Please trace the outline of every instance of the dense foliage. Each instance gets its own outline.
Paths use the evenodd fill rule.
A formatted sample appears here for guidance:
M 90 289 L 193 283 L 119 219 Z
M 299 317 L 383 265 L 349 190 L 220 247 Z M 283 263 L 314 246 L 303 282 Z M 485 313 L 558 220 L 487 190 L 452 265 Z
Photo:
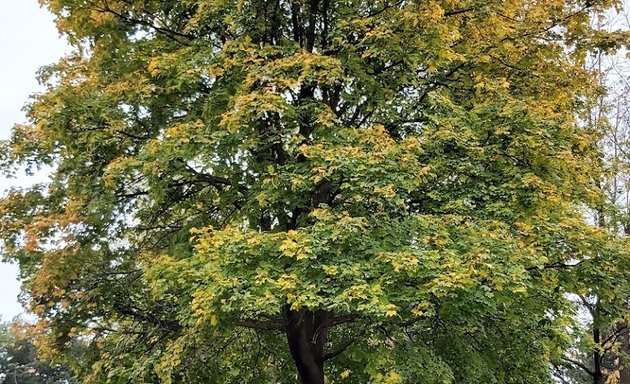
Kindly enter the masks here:
M 302 383 L 552 383 L 549 366 L 572 343 L 566 331 L 576 312 L 567 292 L 598 297 L 607 305 L 601 321 L 613 324 L 625 310 L 629 261 L 626 243 L 605 228 L 587 224 L 583 209 L 602 206 L 600 130 L 583 122 L 588 108 L 601 92 L 594 73 L 583 66 L 590 51 L 615 51 L 629 36 L 590 28 L 590 20 L 617 4 L 609 0 L 373 0 L 43 0 L 77 51 L 40 72 L 48 91 L 35 97 L 28 108 L 31 124 L 16 127 L 5 147 L 4 172 L 51 167 L 50 183 L 8 193 L 0 202 L 0 235 L 4 255 L 19 261 L 45 353 L 63 355 L 77 337 L 91 342 L 86 356 L 72 362 L 89 383 L 294 383 L 297 376 Z

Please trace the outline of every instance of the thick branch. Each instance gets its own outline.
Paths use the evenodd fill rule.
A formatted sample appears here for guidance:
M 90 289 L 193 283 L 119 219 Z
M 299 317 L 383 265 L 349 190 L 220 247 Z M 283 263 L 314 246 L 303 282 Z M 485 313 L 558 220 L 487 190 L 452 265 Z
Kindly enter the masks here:
M 278 322 L 268 321 L 259 321 L 247 319 L 245 320 L 240 320 L 236 321 L 236 325 L 242 327 L 259 330 L 273 331 L 277 331 L 284 332 L 286 329 L 284 324 Z
M 309 24 L 306 30 L 306 50 L 312 53 L 315 45 L 316 35 L 316 26 L 320 0 L 310 0 L 309 13 Z
M 567 362 L 572 364 L 580 368 L 585 371 L 585 372 L 591 376 L 594 376 L 595 374 L 592 370 L 582 363 L 576 360 L 563 356 L 562 359 Z

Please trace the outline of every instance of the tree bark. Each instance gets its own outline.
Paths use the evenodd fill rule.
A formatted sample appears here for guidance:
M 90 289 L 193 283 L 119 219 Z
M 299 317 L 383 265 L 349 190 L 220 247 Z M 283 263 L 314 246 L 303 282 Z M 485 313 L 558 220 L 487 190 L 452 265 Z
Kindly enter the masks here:
M 324 349 L 328 336 L 328 328 L 330 324 L 331 314 L 326 311 L 310 311 L 306 310 L 294 311 L 285 306 L 284 313 L 287 339 L 290 352 L 296 366 L 301 384 L 324 384 Z

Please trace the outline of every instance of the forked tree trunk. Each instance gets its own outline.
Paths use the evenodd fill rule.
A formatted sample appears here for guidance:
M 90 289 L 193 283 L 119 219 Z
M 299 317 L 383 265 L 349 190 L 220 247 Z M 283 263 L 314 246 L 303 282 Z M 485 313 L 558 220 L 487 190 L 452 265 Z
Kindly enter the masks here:
M 325 311 L 309 311 L 305 310 L 297 311 L 292 311 L 288 307 L 284 309 L 284 314 L 286 325 L 286 332 L 289 349 L 295 364 L 301 384 L 324 384 L 324 347 L 327 340 L 331 314 Z

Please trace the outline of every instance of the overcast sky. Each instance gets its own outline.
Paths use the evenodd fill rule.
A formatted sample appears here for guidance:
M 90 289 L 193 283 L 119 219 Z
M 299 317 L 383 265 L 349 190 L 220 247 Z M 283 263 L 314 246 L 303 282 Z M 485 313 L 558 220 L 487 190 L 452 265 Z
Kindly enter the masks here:
M 37 0 L 0 0 L 0 139 L 7 139 L 14 123 L 23 123 L 25 119 L 22 108 L 30 95 L 40 90 L 35 77 L 38 68 L 54 62 L 69 50 L 64 40 L 60 38 L 51 16 L 46 9 L 40 8 Z M 0 315 L 3 320 L 9 320 L 23 311 L 17 301 L 19 287 L 17 266 L 0 262 Z M 30 180 L 23 178 L 16 180 L 8 180 L 0 178 L 0 194 L 9 186 L 28 184 Z

